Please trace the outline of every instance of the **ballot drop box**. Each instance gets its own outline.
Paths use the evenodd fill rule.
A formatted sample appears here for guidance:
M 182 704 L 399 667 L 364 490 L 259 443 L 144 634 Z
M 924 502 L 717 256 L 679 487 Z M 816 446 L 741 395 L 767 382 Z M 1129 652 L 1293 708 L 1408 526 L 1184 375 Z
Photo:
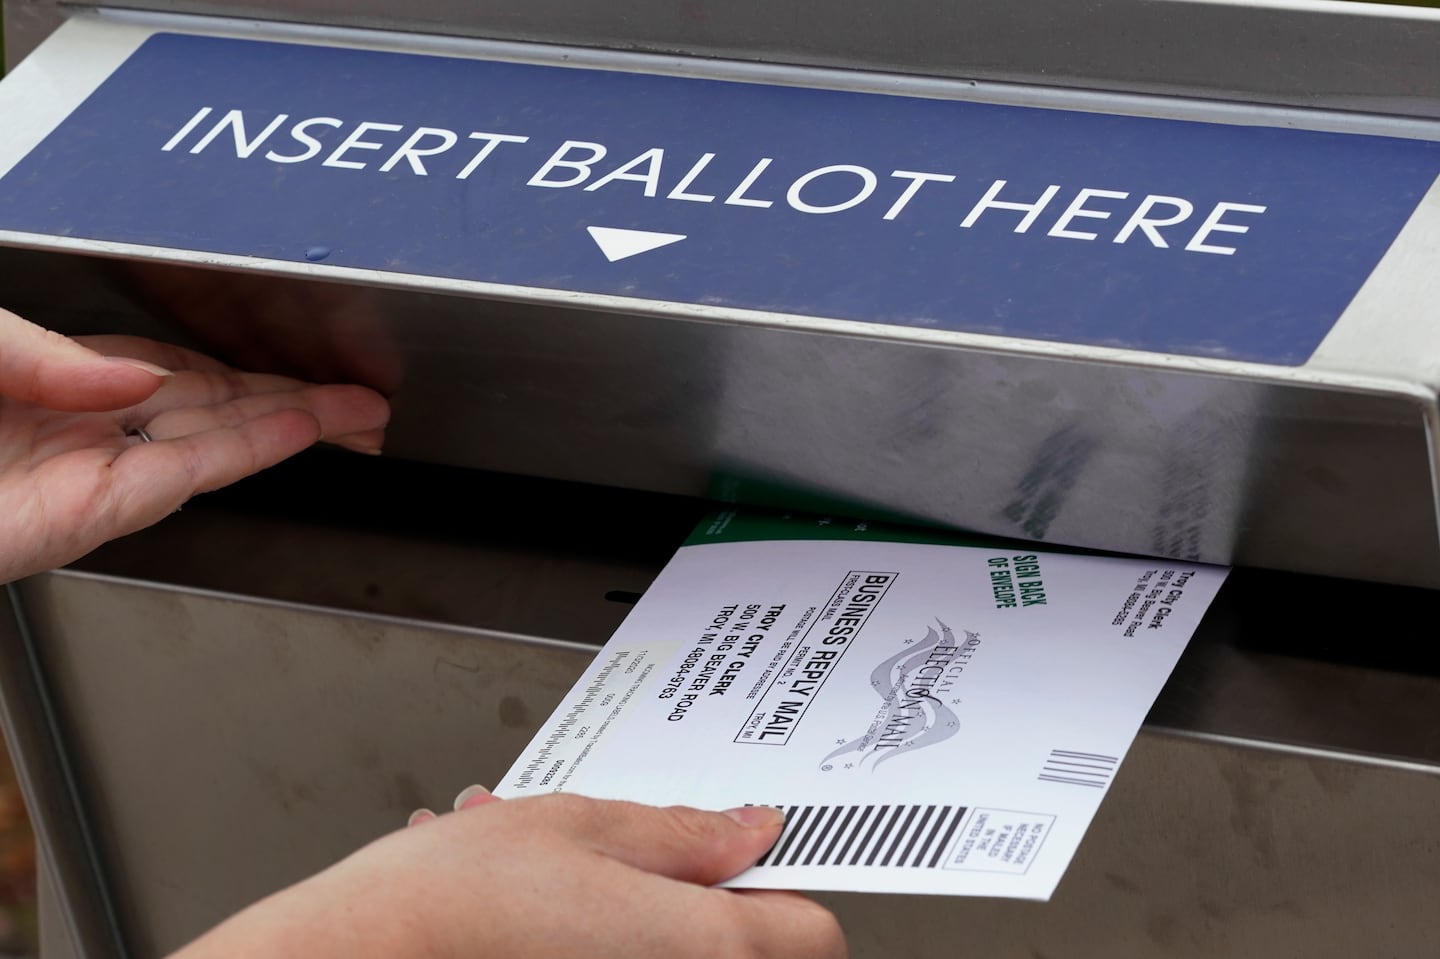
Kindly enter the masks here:
M 5 0 L 8 73 L 0 91 L 0 304 L 58 331 L 146 336 L 201 350 L 239 367 L 375 387 L 394 403 L 384 457 L 321 449 L 216 494 L 65 569 L 9 585 L 0 656 L 4 722 L 41 842 L 44 956 L 158 956 L 244 905 L 322 867 L 470 783 L 497 781 L 704 512 L 722 502 L 888 519 L 1026 541 L 1236 566 L 1156 705 L 1052 901 L 827 894 L 858 956 L 1431 956 L 1440 953 L 1440 665 L 1430 635 L 1440 610 L 1435 428 L 1440 424 L 1440 11 L 1348 2 L 816 2 L 244 3 L 136 1 L 119 8 Z

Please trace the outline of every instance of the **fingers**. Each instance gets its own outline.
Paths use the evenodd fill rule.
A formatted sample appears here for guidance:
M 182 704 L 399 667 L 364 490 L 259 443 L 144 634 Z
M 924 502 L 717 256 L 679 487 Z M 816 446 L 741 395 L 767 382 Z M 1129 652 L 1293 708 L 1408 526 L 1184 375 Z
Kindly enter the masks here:
M 715 885 L 747 869 L 775 843 L 783 824 L 783 812 L 768 806 L 750 806 L 718 813 L 683 807 L 655 807 L 625 802 L 598 800 L 567 794 L 554 794 L 505 802 L 506 814 L 524 822 L 515 828 L 549 829 L 584 843 L 603 854 L 643 871 L 698 885 Z M 501 802 L 481 786 L 471 786 L 455 797 L 455 811 Z M 430 817 L 413 818 L 428 810 L 418 810 L 409 824 L 425 821 Z
M 113 462 L 104 516 L 116 526 L 104 532 L 102 541 L 145 527 L 169 514 L 194 495 L 222 487 L 279 462 L 315 443 L 321 435 L 321 424 L 307 409 L 292 408 L 267 412 L 245 422 L 230 423 L 201 432 L 131 447 Z
M 494 796 L 486 787 L 479 785 L 471 785 L 462 790 L 455 798 L 453 802 L 453 810 L 457 812 L 463 810 L 501 801 L 499 797 Z M 412 826 L 438 818 L 435 812 L 425 808 L 420 808 L 411 813 L 406 823 L 407 827 Z
M 382 451 L 385 439 L 385 433 L 383 429 L 374 429 L 336 436 L 325 436 L 322 441 L 337 445 L 353 451 L 373 455 L 379 455 Z
M 258 394 L 293 392 L 314 385 L 279 375 L 245 373 L 222 367 L 215 370 L 184 370 L 177 372 L 164 388 L 130 411 L 131 416 L 141 422 L 147 422 L 164 412 L 184 407 L 211 406 Z
M 408 827 L 414 826 L 437 818 L 436 814 L 431 810 L 424 808 L 420 808 L 411 813 L 407 820 L 406 825 Z
M 249 422 L 161 442 L 139 442 L 118 453 L 113 448 L 91 447 L 50 456 L 18 477 L 0 476 L 10 483 L 7 522 L 24 532 L 10 552 L 0 559 L 0 572 L 12 578 L 63 565 L 110 540 L 151 525 L 176 510 L 193 495 L 222 486 L 279 461 L 314 443 L 321 431 L 316 418 L 304 410 L 291 409 L 267 414 Z
M 716 813 L 684 808 L 667 809 L 560 794 L 499 801 L 479 787 L 470 787 L 455 798 L 456 813 L 437 816 L 429 810 L 417 810 L 409 820 L 425 828 L 392 835 L 344 864 L 366 889 L 377 887 L 366 875 L 370 856 L 383 876 L 402 875 L 411 849 L 422 849 L 426 874 L 449 871 L 420 902 L 445 904 L 449 890 L 465 890 L 457 902 L 462 917 L 474 917 L 477 901 L 486 904 L 482 923 L 465 928 L 442 915 L 426 927 L 449 935 L 450 953 L 484 955 L 589 956 L 685 955 L 744 956 L 748 959 L 843 959 L 848 952 L 837 919 L 820 905 L 793 893 L 715 888 L 708 883 L 747 866 L 777 837 L 780 813 L 762 806 Z
M 172 344 L 140 337 L 115 334 L 77 336 L 74 341 L 104 356 L 130 358 L 154 364 L 171 371 L 228 372 L 232 367 L 205 354 Z
M 494 796 L 486 787 L 479 785 L 471 785 L 460 792 L 456 797 L 453 804 L 453 809 L 458 812 L 464 809 L 472 808 L 500 801 L 499 797 Z
M 509 801 L 510 812 L 527 803 L 537 820 L 550 822 L 607 855 L 644 871 L 700 885 L 711 885 L 729 879 L 750 866 L 773 845 L 782 830 L 783 814 L 772 807 L 755 806 L 719 813 L 683 807 L 660 808 L 623 802 L 594 800 L 565 794 Z
M 156 442 L 203 433 L 214 429 L 236 427 L 272 413 L 288 410 L 302 410 L 314 417 L 321 429 L 321 438 L 348 437 L 351 444 L 367 441 L 373 444 L 363 451 L 378 453 L 383 436 L 380 430 L 388 419 L 388 406 L 380 396 L 362 386 L 325 386 L 241 395 L 226 402 L 200 406 L 181 405 L 145 418 L 146 407 L 169 404 L 173 398 L 159 399 L 171 390 L 162 390 L 153 401 L 135 412 L 136 420 Z M 184 394 L 186 384 L 180 380 L 196 377 L 177 377 L 177 394 Z M 225 386 L 221 395 L 230 395 L 231 389 Z
M 129 358 L 108 358 L 74 341 L 30 323 L 10 312 L 0 309 L 0 385 L 0 394 L 55 410 L 81 412 L 115 410 L 140 403 L 160 388 L 168 373 L 164 368 Z
M 205 367 L 178 373 L 147 401 L 124 413 L 122 427 L 143 426 L 154 439 L 167 439 L 244 421 L 263 413 L 290 408 L 307 409 L 321 423 L 322 439 L 355 451 L 372 454 L 380 453 L 389 416 L 387 401 L 372 391 L 358 386 L 315 386 L 283 376 L 234 372 L 222 366 L 211 370 L 208 358 L 181 350 L 167 357 L 179 364 Z M 107 347 L 114 347 L 122 338 L 107 338 Z

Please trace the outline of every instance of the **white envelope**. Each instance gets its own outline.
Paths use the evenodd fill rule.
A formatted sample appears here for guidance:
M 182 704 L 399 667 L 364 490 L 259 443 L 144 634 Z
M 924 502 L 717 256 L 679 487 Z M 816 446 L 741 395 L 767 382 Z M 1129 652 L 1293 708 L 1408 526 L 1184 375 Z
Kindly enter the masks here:
M 953 894 L 1048 899 L 1065 871 L 1146 713 L 1227 574 L 1221 567 L 1037 550 L 1027 545 L 960 545 L 937 534 L 820 518 L 725 512 L 707 521 L 675 556 L 495 791 L 504 798 L 567 790 L 598 797 L 718 809 L 764 803 L 787 810 L 786 830 L 762 862 L 727 884 L 735 887 Z

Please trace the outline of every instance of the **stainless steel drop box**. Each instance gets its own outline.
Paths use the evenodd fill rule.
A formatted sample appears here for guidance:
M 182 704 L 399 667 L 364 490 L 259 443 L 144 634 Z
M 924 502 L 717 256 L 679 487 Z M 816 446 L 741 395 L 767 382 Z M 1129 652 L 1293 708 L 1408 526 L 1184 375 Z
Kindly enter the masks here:
M 1434 955 L 1440 946 L 1437 778 L 1440 667 L 1415 623 L 1433 622 L 1440 581 L 1435 435 L 1440 381 L 1440 10 L 1342 2 L 1016 2 L 532 3 L 135 1 L 123 9 L 9 0 L 3 10 L 11 71 L 0 87 L 0 304 L 57 330 L 145 335 L 199 348 L 239 366 L 379 388 L 396 412 L 380 461 L 318 450 L 59 571 L 10 586 L 0 662 L 5 722 L 43 843 L 46 956 L 159 956 L 253 899 L 316 869 L 464 785 L 502 772 L 710 501 L 878 515 L 1014 538 L 1239 566 L 1160 700 L 1053 903 L 831 897 L 856 953 L 1010 957 Z

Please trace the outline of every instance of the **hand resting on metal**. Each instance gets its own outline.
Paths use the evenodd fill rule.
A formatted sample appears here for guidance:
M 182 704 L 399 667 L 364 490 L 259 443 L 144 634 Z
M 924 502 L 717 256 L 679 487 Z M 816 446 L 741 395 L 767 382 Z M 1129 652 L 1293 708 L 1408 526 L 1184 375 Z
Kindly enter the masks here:
M 280 461 L 322 439 L 363 452 L 379 452 L 389 412 L 387 401 L 367 388 L 343 385 L 318 386 L 283 377 L 238 372 L 199 354 L 147 340 L 127 337 L 64 338 L 0 309 L 0 543 L 0 583 L 71 562 L 106 541 L 155 523 L 198 493 L 218 488 Z

